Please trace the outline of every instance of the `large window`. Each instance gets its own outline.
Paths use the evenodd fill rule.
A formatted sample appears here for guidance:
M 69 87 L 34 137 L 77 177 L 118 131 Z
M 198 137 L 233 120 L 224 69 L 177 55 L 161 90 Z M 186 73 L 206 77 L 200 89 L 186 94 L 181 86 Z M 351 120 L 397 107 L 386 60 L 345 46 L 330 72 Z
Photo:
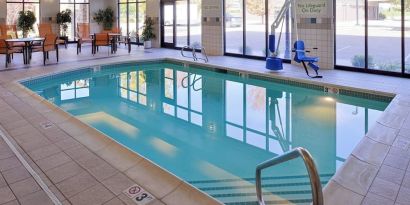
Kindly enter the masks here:
M 163 72 L 164 77 L 163 108 L 162 108 L 164 113 L 182 120 L 202 127 L 202 100 L 203 96 L 202 91 L 202 76 L 197 74 L 171 69 L 166 67 Z
M 67 34 L 69 38 L 69 40 L 75 40 L 76 34 L 76 27 L 77 23 L 89 23 L 90 14 L 89 7 L 89 0 L 60 0 L 60 11 L 67 10 L 65 9 L 70 9 L 72 12 L 72 23 L 68 25 L 68 29 Z
M 407 0 L 387 0 L 383 1 L 361 0 L 337 0 L 335 5 L 336 7 L 336 39 L 335 62 L 337 68 L 354 69 L 359 69 L 371 72 L 395 73 L 404 74 L 409 63 L 409 44 L 405 41 L 408 37 L 410 32 L 406 27 L 410 14 L 408 4 L 406 7 Z
M 269 55 L 267 47 L 267 37 L 270 32 L 271 34 L 270 26 L 277 17 L 277 14 L 284 4 L 284 0 L 225 0 L 225 53 L 230 54 L 248 56 L 265 57 Z M 276 29 L 276 35 L 279 39 L 279 34 L 282 30 L 281 45 L 280 43 L 279 54 L 281 58 L 290 58 L 291 49 L 290 48 L 290 13 L 287 13 L 284 19 L 283 27 Z
M 119 23 L 122 35 L 125 36 L 130 36 L 132 41 L 136 42 L 137 38 L 136 38 L 138 33 L 139 37 L 142 33 L 142 29 L 146 13 L 146 2 L 144 1 L 130 0 L 119 0 L 118 7 L 119 11 Z
M 34 12 L 35 15 L 37 20 L 35 24 L 36 26 L 40 20 L 40 1 L 38 0 L 7 0 L 7 24 L 10 25 L 15 25 L 17 22 L 18 17 L 18 13 L 21 11 L 30 11 Z M 35 25 L 34 28 L 35 28 L 33 32 L 29 33 L 29 36 L 36 36 L 37 30 Z M 22 35 L 19 31 L 19 36 L 23 36 Z
M 227 137 L 234 139 L 271 152 L 277 154 L 282 154 L 290 150 L 292 142 L 291 135 L 291 126 L 290 122 L 291 104 L 292 95 L 278 90 L 267 89 L 263 87 L 226 80 L 225 83 L 226 88 L 225 95 L 226 120 L 225 125 L 226 133 Z
M 145 106 L 147 105 L 147 90 L 146 75 L 144 71 L 134 71 L 132 72 L 124 72 L 120 74 L 119 85 L 119 95 L 120 97 Z

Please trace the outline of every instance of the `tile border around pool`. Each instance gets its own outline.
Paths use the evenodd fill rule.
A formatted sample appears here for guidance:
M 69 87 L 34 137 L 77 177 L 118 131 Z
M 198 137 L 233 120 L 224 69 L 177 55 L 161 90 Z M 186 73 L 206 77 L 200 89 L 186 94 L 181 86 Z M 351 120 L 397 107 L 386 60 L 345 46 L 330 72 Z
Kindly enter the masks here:
M 213 66 L 195 62 L 170 58 L 157 58 L 155 59 L 132 61 L 125 61 L 120 63 L 145 62 L 159 60 L 166 60 L 177 61 L 194 65 L 203 66 L 212 69 L 225 69 L 229 71 L 252 74 L 277 79 L 287 80 L 316 85 L 331 86 L 339 88 L 389 97 L 393 99 L 377 122 L 362 139 L 348 158 L 332 178 L 324 189 L 324 196 L 326 204 L 330 204 L 334 205 L 343 204 L 360 205 L 368 193 L 373 181 L 382 165 L 386 156 L 390 151 L 399 132 L 407 121 L 410 111 L 410 97 L 397 94 L 363 89 L 320 82 L 313 82 L 308 80 L 274 75 L 268 75 L 268 73 L 245 71 L 226 67 L 211 65 Z M 26 100 L 35 99 L 46 105 L 58 110 L 59 108 L 36 95 L 30 90 L 19 83 L 23 80 L 33 79 L 33 77 L 13 81 L 18 89 L 12 89 L 16 92 L 24 90 L 24 94 L 20 96 L 26 96 L 28 91 L 29 96 L 23 98 Z M 209 199 L 210 197 L 189 185 L 185 184 L 183 189 L 181 186 L 179 194 L 184 194 L 200 193 L 195 197 L 204 197 Z M 61 110 L 58 114 L 70 115 Z M 176 197 L 171 200 L 177 204 L 178 200 Z M 71 71 L 80 69 L 81 68 L 68 69 Z M 45 75 L 49 75 L 56 74 L 51 72 Z M 76 124 L 83 123 L 78 120 Z M 189 187 L 189 191 L 185 190 Z M 55 73 L 61 73 L 65 71 Z M 410 125 L 410 119 L 408 124 Z

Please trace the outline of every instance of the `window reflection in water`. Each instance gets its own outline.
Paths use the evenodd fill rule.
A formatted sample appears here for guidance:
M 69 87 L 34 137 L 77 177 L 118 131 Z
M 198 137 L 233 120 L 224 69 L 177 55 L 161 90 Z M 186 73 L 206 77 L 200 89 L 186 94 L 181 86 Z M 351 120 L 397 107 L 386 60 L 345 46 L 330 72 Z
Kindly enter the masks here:
M 87 97 L 89 97 L 90 93 L 89 88 L 89 79 L 83 79 L 81 80 L 72 81 L 70 82 L 61 84 L 60 86 L 60 90 L 61 92 L 60 97 L 61 101 L 75 99 Z
M 165 68 L 163 72 L 164 74 L 164 93 L 163 112 L 171 116 L 174 116 L 180 119 L 202 127 L 203 124 L 202 119 L 202 76 L 200 75 L 189 73 L 184 71 L 174 70 L 169 68 Z
M 147 105 L 147 95 L 146 78 L 146 74 L 142 71 L 133 71 L 131 72 L 126 72 L 120 73 L 119 78 L 120 91 L 119 92 L 120 97 L 145 106 Z
M 290 97 L 286 97 L 286 95 L 291 95 L 275 90 L 267 90 L 266 88 L 232 81 L 226 81 L 226 135 L 231 138 L 241 141 L 259 148 L 278 154 L 288 151 L 290 147 L 290 142 L 288 138 L 289 130 L 287 120 L 290 107 L 286 105 L 290 102 Z

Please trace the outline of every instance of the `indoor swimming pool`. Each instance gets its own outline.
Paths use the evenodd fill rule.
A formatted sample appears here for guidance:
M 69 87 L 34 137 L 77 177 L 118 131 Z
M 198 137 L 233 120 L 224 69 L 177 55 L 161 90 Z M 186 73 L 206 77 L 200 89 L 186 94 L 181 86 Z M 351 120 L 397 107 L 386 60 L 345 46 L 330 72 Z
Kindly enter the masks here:
M 255 168 L 259 163 L 289 151 L 296 147 L 304 147 L 313 155 L 318 169 L 323 187 L 351 153 L 354 148 L 383 112 L 389 103 L 389 97 L 361 94 L 350 91 L 339 94 L 326 93 L 323 87 L 277 80 L 224 70 L 212 69 L 170 61 L 159 61 L 98 66 L 33 79 L 22 82 L 22 84 L 62 109 L 105 134 L 114 140 L 141 155 L 225 204 L 255 203 L 256 199 L 254 182 Z M 311 200 L 310 183 L 304 165 L 300 158 L 268 169 L 263 172 L 263 181 L 264 197 L 268 204 L 292 203 L 297 204 L 309 204 Z

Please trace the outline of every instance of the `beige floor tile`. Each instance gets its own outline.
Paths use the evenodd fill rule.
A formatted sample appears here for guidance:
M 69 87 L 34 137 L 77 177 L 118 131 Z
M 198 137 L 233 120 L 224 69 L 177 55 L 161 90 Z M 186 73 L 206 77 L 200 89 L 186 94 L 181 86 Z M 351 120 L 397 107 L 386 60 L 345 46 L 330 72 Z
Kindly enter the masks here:
M 148 161 L 147 160 L 143 160 L 135 166 L 125 172 L 127 176 L 134 180 L 144 188 L 155 196 L 161 198 L 173 191 L 176 187 L 182 183 L 179 179 L 171 175 L 165 171 L 159 168 Z
M 400 186 L 401 185 L 396 184 L 386 180 L 378 178 L 376 178 L 373 182 L 370 188 L 369 192 L 382 196 L 391 200 L 395 200 L 397 196 Z
M 8 184 L 11 184 L 28 178 L 31 177 L 30 173 L 28 172 L 24 166 L 19 166 L 12 169 L 6 171 L 2 173 L 4 177 Z
M 57 154 L 55 154 L 46 158 L 41 159 L 36 162 L 39 167 L 44 171 L 47 171 L 64 164 L 69 162 L 72 161 L 65 153 L 61 152 Z
M 7 144 L 3 144 L 1 145 L 0 146 L 0 160 L 12 157 L 13 155 L 14 157 L 14 154 L 8 146 Z
M 350 157 L 345 161 L 347 162 L 341 166 L 333 178 L 337 183 L 341 185 L 345 188 L 353 191 L 361 195 L 365 195 L 367 192 L 371 184 L 376 176 L 378 168 L 375 166 L 362 161 L 354 157 Z
M 383 163 L 385 165 L 400 169 L 405 170 L 406 170 L 410 160 L 410 158 L 406 158 L 396 155 L 389 153 L 386 157 Z
M 14 168 L 17 167 L 21 166 L 21 164 L 19 160 L 14 156 L 4 159 L 1 159 L 0 162 L 0 171 L 3 172 Z
M 62 151 L 61 150 L 61 149 L 55 145 L 51 144 L 46 146 L 45 146 L 38 149 L 32 151 L 28 153 L 33 160 L 39 160 L 48 157 L 52 155 L 54 155 Z
M 398 198 L 397 196 L 396 203 L 399 203 L 404 205 L 407 204 L 410 204 L 410 190 L 409 188 L 401 187 L 399 191 Z
M 8 202 L 4 204 L 1 205 L 20 205 L 18 201 L 17 200 L 13 200 L 13 201 Z
M 114 198 L 109 201 L 103 204 L 106 205 L 122 205 L 126 204 L 119 199 L 115 197 L 116 198 Z
M 89 170 L 102 165 L 106 163 L 108 163 L 102 159 L 98 156 L 96 154 L 90 153 L 91 154 L 86 154 L 80 158 L 76 160 L 81 166 L 88 170 Z
M 393 205 L 394 203 L 394 201 L 383 197 L 372 193 L 369 193 L 364 199 L 362 205 Z
M 363 196 L 349 190 L 340 185 L 336 182 L 332 180 L 326 185 L 326 187 L 324 190 L 324 204 L 335 205 L 359 205 L 363 202 L 361 201 L 365 198 Z
M 63 131 L 55 126 L 55 124 L 52 128 L 45 130 L 41 130 L 41 131 L 51 142 L 55 143 L 72 137 L 68 135 L 68 134 Z
M 402 170 L 388 166 L 383 165 L 380 169 L 377 175 L 377 177 L 391 182 L 399 185 L 402 183 L 404 176 L 405 172 L 406 171 Z
M 383 143 L 388 145 L 392 145 L 396 137 L 397 137 L 398 131 L 397 129 L 394 129 L 383 125 L 379 123 L 375 123 L 375 124 L 369 131 L 366 136 L 378 142 Z
M 102 181 L 118 173 L 119 171 L 113 167 L 109 164 L 108 163 L 104 163 L 100 165 L 93 168 L 87 170 L 90 172 L 91 176 L 92 174 L 98 181 Z
M 59 190 L 67 197 L 71 197 L 93 186 L 98 183 L 91 175 L 86 172 L 82 172 L 82 173 L 76 175 L 59 183 L 56 185 Z
M 380 167 L 389 150 L 389 146 L 388 145 L 377 142 L 367 137 L 364 137 L 354 149 L 352 154 L 356 157 L 361 160 Z
M 69 137 L 65 139 L 57 142 L 54 144 L 56 145 L 63 150 L 66 150 L 71 148 L 80 146 L 81 144 L 76 140 L 73 138 Z
M 98 184 L 74 196 L 69 199 L 72 204 L 77 205 L 98 205 L 103 204 L 114 198 L 114 196 L 110 191 L 100 184 Z
M 4 188 L 0 188 L 0 204 L 1 204 L 12 201 L 16 199 L 14 195 L 9 187 L 2 187 Z
M 10 187 L 18 199 L 20 199 L 30 194 L 38 191 L 42 189 L 40 187 L 32 177 L 29 177 L 29 178 L 10 184 Z
M 81 135 L 87 132 L 90 128 L 77 119 L 73 118 L 70 118 L 69 120 L 62 122 L 64 123 L 59 123 L 58 126 L 60 128 L 67 133 L 72 136 L 76 136 Z
M 46 174 L 50 179 L 53 183 L 58 183 L 64 180 L 74 176 L 84 171 L 86 171 L 76 163 L 73 161 L 71 161 L 64 164 L 49 170 L 50 171 L 46 171 Z
M 142 158 L 139 156 L 124 148 L 120 145 L 116 143 L 111 144 L 105 148 L 97 152 L 101 158 L 102 158 L 108 162 L 113 166 L 119 170 L 124 171 L 132 167 L 138 163 Z
M 96 152 L 106 147 L 112 143 L 113 141 L 108 138 L 97 131 L 92 129 L 90 129 L 90 130 L 83 134 L 76 136 L 72 136 L 75 138 L 91 150 L 95 152 Z
M 85 147 L 83 146 L 78 146 L 80 147 L 75 147 L 65 150 L 65 153 L 72 158 L 72 159 L 77 160 L 84 157 L 92 155 L 93 153 Z
M 53 205 L 53 203 L 44 191 L 41 190 L 41 191 L 36 192 L 26 196 L 19 200 L 21 205 L 33 205 L 37 204 L 46 205 Z
M 116 175 L 110 177 L 102 182 L 108 189 L 116 195 L 118 195 L 124 191 L 126 189 L 135 184 L 136 183 L 127 176 L 121 173 L 117 173 Z

